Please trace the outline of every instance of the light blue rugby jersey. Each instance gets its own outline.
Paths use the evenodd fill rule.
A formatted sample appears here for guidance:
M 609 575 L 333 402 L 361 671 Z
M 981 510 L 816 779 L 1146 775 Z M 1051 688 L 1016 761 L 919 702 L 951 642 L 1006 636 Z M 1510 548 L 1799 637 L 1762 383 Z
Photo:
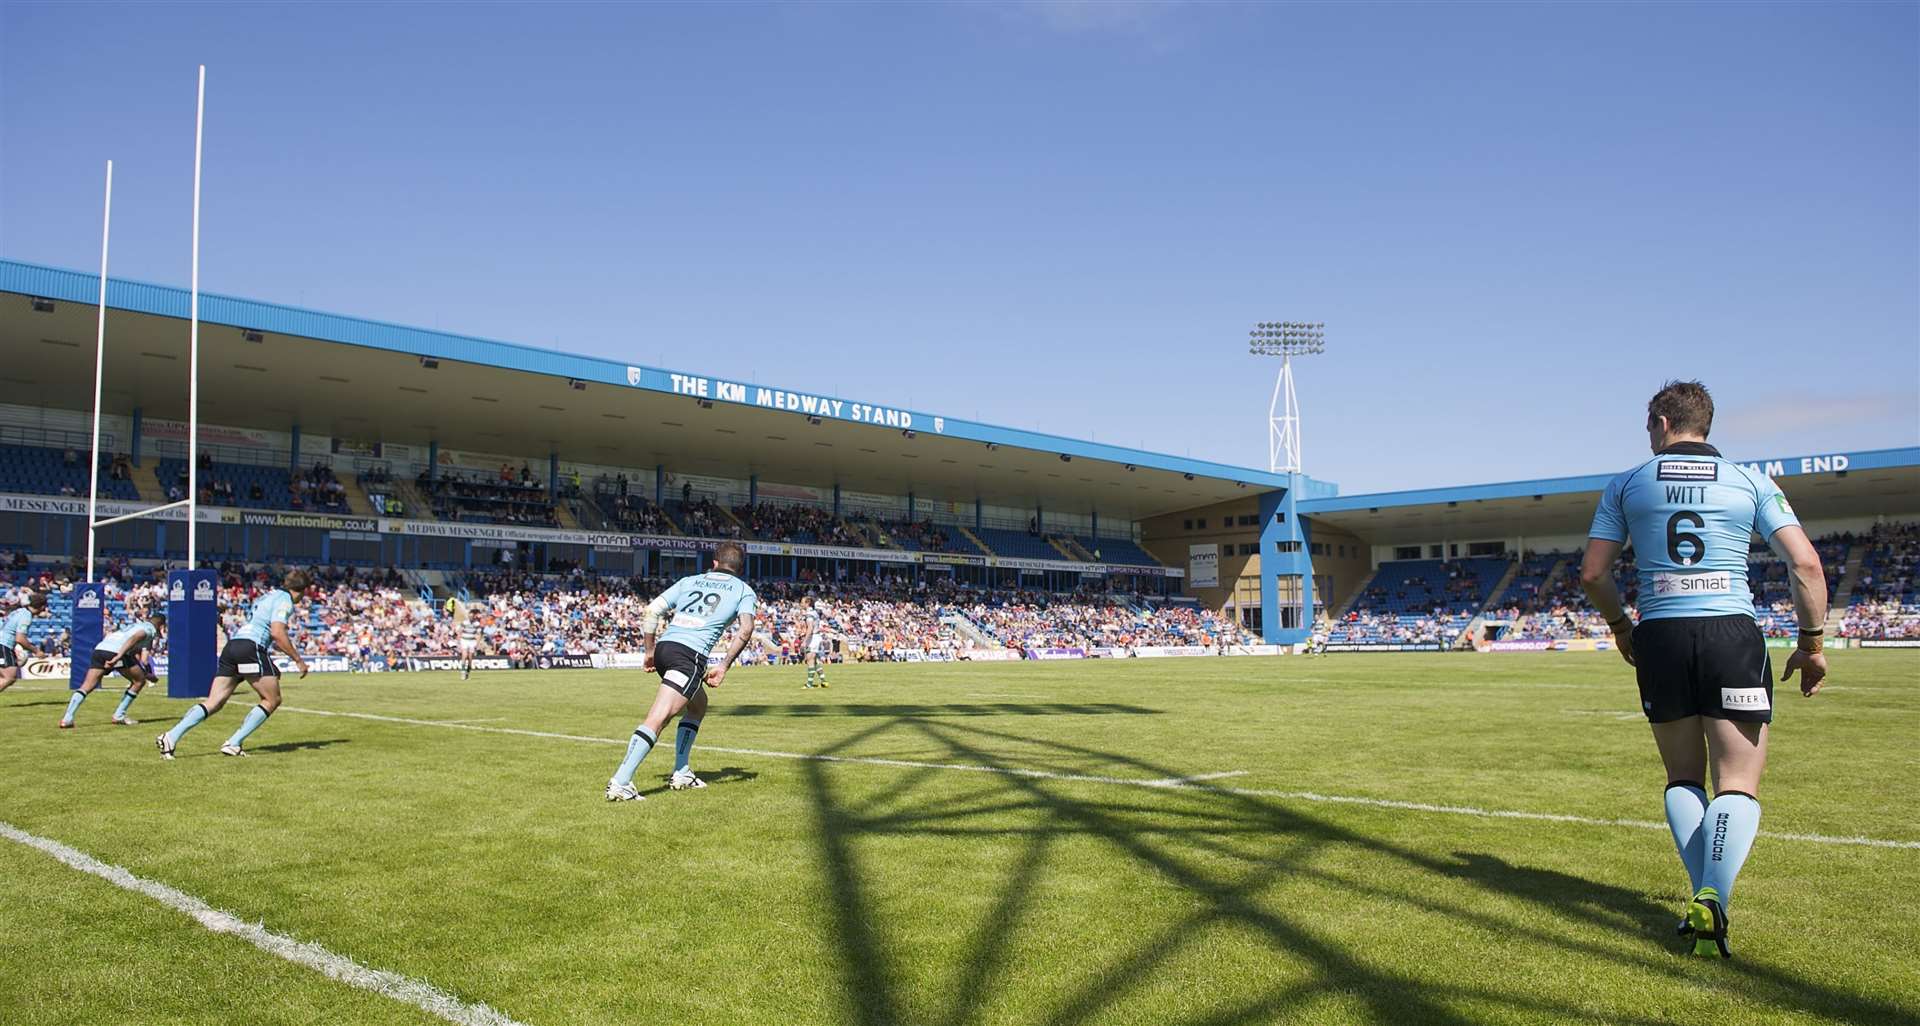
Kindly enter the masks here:
M 157 629 L 150 621 L 142 620 L 107 635 L 96 645 L 96 649 L 111 652 L 117 652 L 132 638 L 139 638 L 128 654 L 136 653 L 150 644 L 157 635 Z
M 729 573 L 711 571 L 680 579 L 661 596 L 670 605 L 668 626 L 659 641 L 680 643 L 704 655 L 710 652 L 738 616 L 753 617 L 757 606 L 757 595 L 743 580 Z
M 1769 540 L 1776 531 L 1799 523 L 1784 494 L 1768 477 L 1723 458 L 1716 449 L 1703 443 L 1678 443 L 1633 470 L 1614 477 L 1603 492 L 1589 533 L 1592 538 L 1625 543 L 1631 536 L 1639 577 L 1638 609 L 1641 619 L 1717 616 L 1735 614 L 1755 615 L 1747 570 L 1751 535 Z
M 236 631 L 233 636 L 250 640 L 262 647 L 270 646 L 272 642 L 271 626 L 275 623 L 288 623 L 294 608 L 292 596 L 285 590 L 276 588 L 259 597 L 252 603 L 248 622 Z
M 28 630 L 33 618 L 32 610 L 23 606 L 11 611 L 0 625 L 0 646 L 10 649 L 24 643 L 27 639 Z

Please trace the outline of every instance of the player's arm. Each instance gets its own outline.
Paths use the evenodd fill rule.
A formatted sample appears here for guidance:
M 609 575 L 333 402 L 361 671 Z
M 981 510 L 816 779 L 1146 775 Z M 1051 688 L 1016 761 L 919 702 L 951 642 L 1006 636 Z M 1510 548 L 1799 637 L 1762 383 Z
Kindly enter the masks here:
M 1631 666 L 1635 664 L 1632 637 L 1633 622 L 1625 609 L 1613 576 L 1613 569 L 1622 551 L 1622 543 L 1606 539 L 1589 537 L 1580 571 L 1580 584 L 1590 603 L 1607 622 L 1615 642 L 1623 657 Z
M 1631 665 L 1636 665 L 1632 639 L 1633 622 L 1625 610 L 1612 573 L 1629 536 L 1624 506 L 1626 474 L 1612 480 L 1603 491 L 1593 519 L 1580 571 L 1580 584 L 1590 603 L 1606 620 L 1623 659 Z
M 661 619 L 672 607 L 673 588 L 668 590 L 651 601 L 646 607 L 642 622 L 641 635 L 643 650 L 643 670 L 653 669 L 656 639 L 661 627 Z
M 274 621 L 271 626 L 271 635 L 274 645 L 293 660 L 299 672 L 299 677 L 303 679 L 308 675 L 308 667 L 293 644 L 285 621 Z
M 1817 693 L 1827 673 L 1827 663 L 1823 652 L 1824 626 L 1827 621 L 1828 603 L 1825 574 L 1817 551 L 1800 526 L 1791 523 L 1773 532 L 1768 539 L 1770 547 L 1788 563 L 1790 591 L 1799 627 L 1797 648 L 1787 660 L 1781 679 L 1785 683 L 1797 670 L 1801 675 L 1800 686 L 1804 696 L 1810 697 Z
M 726 673 L 750 642 L 754 633 L 755 612 L 750 609 L 740 616 L 738 629 L 730 642 L 726 653 L 720 665 L 709 670 L 707 677 L 708 686 L 720 686 Z
M 143 643 L 143 636 L 137 633 L 124 642 L 116 654 L 115 661 L 121 663 Z

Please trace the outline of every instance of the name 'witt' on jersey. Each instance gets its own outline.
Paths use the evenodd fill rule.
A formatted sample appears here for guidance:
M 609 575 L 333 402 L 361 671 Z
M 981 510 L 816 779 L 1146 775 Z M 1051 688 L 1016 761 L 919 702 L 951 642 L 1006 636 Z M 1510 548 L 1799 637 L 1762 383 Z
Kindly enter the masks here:
M 1603 493 L 1589 535 L 1595 538 L 1633 544 L 1640 584 L 1638 604 L 1642 619 L 1682 616 L 1754 615 L 1748 577 L 1749 540 L 1755 535 L 1767 540 L 1781 528 L 1799 523 L 1782 491 L 1768 477 L 1720 457 L 1710 446 L 1699 445 L 1700 452 L 1664 453 L 1611 481 Z

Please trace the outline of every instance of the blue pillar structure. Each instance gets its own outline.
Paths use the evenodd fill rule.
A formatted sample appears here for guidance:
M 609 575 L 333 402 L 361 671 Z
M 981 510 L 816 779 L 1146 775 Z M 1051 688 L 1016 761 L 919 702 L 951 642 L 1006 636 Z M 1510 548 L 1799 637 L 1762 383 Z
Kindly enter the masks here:
M 300 425 L 296 423 L 290 427 L 290 441 L 289 470 L 293 477 L 299 477 L 301 472 L 301 432 Z
M 439 448 L 437 439 L 429 442 L 429 454 L 427 472 L 429 482 L 437 480 L 438 476 L 438 460 Z M 422 511 L 415 511 L 414 516 L 420 516 Z
M 208 696 L 217 667 L 216 630 L 219 615 L 216 599 L 217 571 L 205 569 L 171 571 L 168 575 L 168 653 L 167 694 L 170 699 L 199 698 Z
M 665 496 L 665 481 L 664 464 L 656 464 L 654 499 L 655 506 L 664 506 Z
M 1043 533 L 1045 532 L 1044 510 L 1042 504 L 1036 503 L 1035 516 L 1034 518 L 1036 531 Z
M 839 517 L 843 515 L 842 509 L 841 486 L 836 482 L 833 487 L 832 496 L 832 500 L 833 504 L 832 508 L 835 516 Z
M 135 467 L 141 466 L 142 458 L 143 423 L 143 413 L 141 408 L 136 407 L 132 410 L 131 419 L 130 458 L 131 464 Z
M 1263 640 L 1269 644 L 1301 644 L 1310 637 L 1316 602 L 1308 533 L 1296 511 L 1296 498 L 1302 478 L 1292 473 L 1289 488 L 1263 493 L 1259 498 L 1261 522 L 1260 552 Z M 1283 628 L 1279 591 L 1280 578 L 1293 576 L 1300 577 L 1301 599 L 1300 623 L 1291 628 Z
M 550 452 L 549 463 L 549 497 L 558 500 L 560 493 L 560 473 L 557 453 Z
M 907 519 L 911 523 L 915 518 L 916 495 L 910 490 L 907 495 L 907 505 L 906 509 Z
M 753 506 L 757 504 L 757 474 L 749 475 L 749 482 L 748 505 Z
M 974 530 L 978 531 L 984 528 L 983 501 L 977 496 L 974 505 Z
M 91 582 L 78 583 L 73 586 L 70 631 L 71 646 L 70 689 L 80 688 L 89 669 L 89 657 L 104 635 L 104 616 L 107 599 L 104 584 Z
M 1097 541 L 1099 535 L 1097 510 L 1090 511 L 1090 537 Z

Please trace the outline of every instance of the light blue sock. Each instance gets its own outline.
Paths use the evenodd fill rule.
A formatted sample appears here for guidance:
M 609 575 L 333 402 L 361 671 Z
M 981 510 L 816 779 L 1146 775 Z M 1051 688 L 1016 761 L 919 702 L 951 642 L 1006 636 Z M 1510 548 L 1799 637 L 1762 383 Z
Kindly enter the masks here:
M 186 732 L 206 719 L 208 714 L 203 705 L 195 703 L 186 713 L 175 727 L 167 732 L 170 744 L 177 745 Z
M 620 785 L 630 784 L 640 764 L 658 740 L 656 736 L 642 724 L 633 732 L 625 757 L 619 766 L 613 778 L 613 782 Z
M 1706 852 L 1706 836 L 1702 828 L 1708 800 L 1703 787 L 1693 781 L 1675 781 L 1667 786 L 1664 800 L 1667 820 L 1679 855 L 1689 875 L 1690 894 L 1698 891 L 1702 885 Z
M 270 713 L 261 706 L 257 705 L 249 711 L 240 727 L 224 744 L 231 746 L 238 746 L 267 719 Z
M 123 696 L 114 713 L 115 719 L 124 718 L 139 693 L 130 688 L 124 691 Z
M 683 718 L 680 722 L 676 736 L 674 769 L 676 773 L 689 769 L 690 756 L 700 724 L 700 721 L 690 721 Z
M 1729 905 L 1735 880 L 1751 849 L 1760 822 L 1760 805 L 1753 796 L 1741 792 L 1720 791 L 1706 808 L 1703 831 L 1706 835 L 1707 856 L 1701 884 L 1718 892 L 1723 907 Z
M 73 722 L 75 713 L 87 696 L 87 692 L 76 690 L 72 695 L 63 718 L 62 722 L 69 723 Z

